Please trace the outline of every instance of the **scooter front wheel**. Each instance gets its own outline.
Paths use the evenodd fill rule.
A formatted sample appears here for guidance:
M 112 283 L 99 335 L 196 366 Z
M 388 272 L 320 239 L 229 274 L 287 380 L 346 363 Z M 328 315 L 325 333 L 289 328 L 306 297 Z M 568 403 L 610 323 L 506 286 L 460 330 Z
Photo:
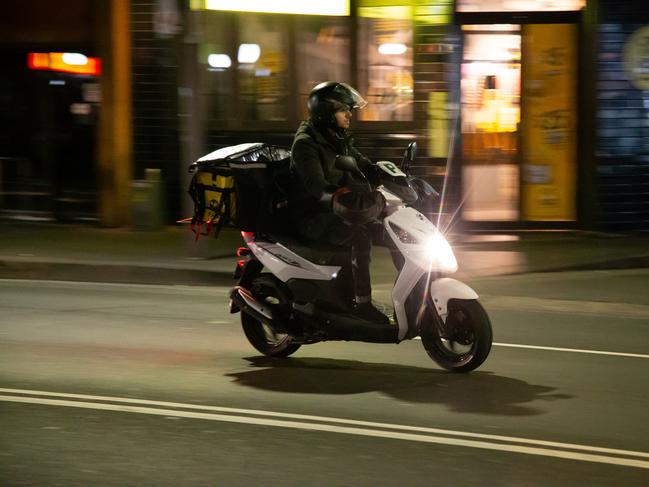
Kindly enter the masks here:
M 485 361 L 490 351 L 492 343 L 492 329 L 488 315 L 480 303 L 476 300 L 450 299 L 447 306 L 448 314 L 444 323 L 435 312 L 427 313 L 427 317 L 420 326 L 420 333 L 423 345 L 429 356 L 444 369 L 455 372 L 468 372 L 477 368 Z
M 241 316 L 242 327 L 246 337 L 253 347 L 261 353 L 267 356 L 281 358 L 289 356 L 300 348 L 299 344 L 292 343 L 292 337 L 287 334 L 278 332 L 268 325 L 242 311 Z M 270 274 L 261 274 L 254 278 L 250 286 L 250 291 L 256 299 L 271 307 L 276 315 L 282 316 L 285 312 L 284 308 L 290 305 L 289 295 L 282 282 Z

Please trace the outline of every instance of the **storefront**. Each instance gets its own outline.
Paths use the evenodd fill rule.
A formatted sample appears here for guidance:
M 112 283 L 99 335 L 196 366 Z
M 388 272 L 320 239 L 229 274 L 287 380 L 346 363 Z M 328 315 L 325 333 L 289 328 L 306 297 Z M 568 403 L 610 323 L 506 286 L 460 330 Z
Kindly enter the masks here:
M 452 32 L 453 0 L 421 2 L 410 0 L 328 0 L 307 2 L 290 0 L 276 2 L 234 1 L 190 1 L 180 71 L 183 82 L 181 100 L 180 112 L 185 114 L 186 125 L 180 127 L 192 145 L 181 150 L 188 161 L 203 152 L 226 145 L 259 140 L 289 146 L 299 122 L 307 117 L 306 102 L 310 90 L 322 80 L 338 80 L 355 86 L 368 101 L 368 106 L 356 114 L 353 126 L 357 147 L 369 157 L 398 160 L 410 140 L 417 140 L 420 150 L 415 171 L 422 176 L 435 179 L 440 187 L 445 176 L 448 139 L 446 105 L 451 84 L 449 80 L 452 45 L 447 36 Z
M 632 211 L 636 201 L 644 202 L 646 191 L 638 186 L 646 168 L 645 88 L 630 79 L 643 74 L 644 45 L 634 40 L 628 68 L 623 68 L 623 47 L 645 23 L 646 9 L 614 0 L 403 0 L 235 2 L 192 0 L 185 11 L 173 0 L 131 2 L 133 44 L 134 156 L 136 177 L 148 167 L 160 167 L 167 188 L 169 220 L 185 215 L 186 164 L 209 150 L 236 143 L 258 141 L 289 145 L 299 121 L 305 117 L 305 100 L 310 88 L 323 79 L 338 79 L 356 86 L 371 102 L 353 123 L 358 147 L 370 157 L 398 160 L 409 140 L 417 140 L 420 150 L 414 170 L 445 192 L 444 213 L 448 225 L 496 230 L 528 228 L 612 228 L 629 223 L 633 229 L 648 218 Z M 177 28 L 159 30 L 151 18 L 177 18 Z M 614 200 L 621 194 L 634 199 L 624 204 Z M 620 116 L 632 131 L 615 125 Z
M 538 226 L 543 227 L 574 227 L 577 221 L 578 103 L 580 9 L 586 4 L 585 0 L 549 1 L 545 0 L 518 2 L 502 0 L 482 1 L 458 0 L 456 19 L 462 32 L 461 104 L 462 216 L 468 226 L 478 227 L 496 223 L 502 227 Z
M 100 75 L 96 34 L 99 25 L 93 22 L 93 4 L 80 0 L 66 0 L 63 6 L 41 1 L 7 6 L 0 21 L 3 34 L 0 40 L 0 94 L 0 218 L 72 221 L 95 221 L 97 212 L 96 183 L 96 135 L 100 101 L 99 79 Z
M 298 122 L 306 116 L 306 98 L 310 89 L 321 80 L 334 79 L 352 83 L 368 98 L 368 108 L 359 112 L 355 130 L 371 157 L 398 158 L 398 144 L 390 144 L 386 136 L 416 139 L 423 149 L 418 168 L 440 188 L 446 178 L 448 219 L 463 220 L 467 226 L 520 227 L 532 221 L 544 226 L 574 226 L 577 219 L 577 114 L 578 44 L 580 12 L 586 0 L 477 1 L 423 2 L 388 0 L 360 0 L 351 4 L 344 0 L 321 2 L 258 2 L 192 1 L 192 36 L 198 76 L 193 88 L 202 101 L 197 106 L 206 144 L 210 147 L 241 141 L 261 131 L 278 143 L 288 144 Z M 449 155 L 456 157 L 459 167 L 448 169 Z M 455 129 L 460 131 L 454 148 L 451 140 Z M 459 98 L 460 111 L 452 108 Z
M 359 112 L 356 130 L 390 130 L 394 132 L 413 131 L 426 111 L 426 106 L 417 106 L 416 92 L 416 52 L 422 43 L 415 40 L 415 31 L 426 25 L 449 25 L 452 19 L 452 4 L 451 0 L 433 1 L 424 6 L 409 0 L 359 0 L 351 9 L 349 0 L 333 0 L 305 2 L 287 0 L 282 2 L 226 1 L 195 1 L 191 3 L 191 38 L 196 47 L 195 56 L 198 77 L 196 88 L 204 101 L 202 114 L 208 131 L 218 130 L 253 131 L 258 130 L 293 131 L 297 123 L 306 116 L 306 99 L 311 88 L 323 80 L 338 80 L 353 84 L 369 101 L 367 108 Z M 441 86 L 446 80 L 438 78 L 438 86 L 421 87 L 421 94 Z

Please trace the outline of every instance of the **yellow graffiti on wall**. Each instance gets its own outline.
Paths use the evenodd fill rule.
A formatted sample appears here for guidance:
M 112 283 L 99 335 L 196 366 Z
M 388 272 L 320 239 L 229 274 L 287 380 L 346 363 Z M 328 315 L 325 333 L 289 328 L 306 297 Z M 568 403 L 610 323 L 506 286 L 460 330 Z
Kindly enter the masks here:
M 523 32 L 522 146 L 522 215 L 525 221 L 569 221 L 576 219 L 576 130 L 577 122 L 576 91 L 577 61 L 577 27 L 571 24 L 548 24 L 544 25 L 524 25 Z
M 645 26 L 635 31 L 628 39 L 624 48 L 624 57 L 625 67 L 631 83 L 637 88 L 641 90 L 649 90 L 649 26 Z

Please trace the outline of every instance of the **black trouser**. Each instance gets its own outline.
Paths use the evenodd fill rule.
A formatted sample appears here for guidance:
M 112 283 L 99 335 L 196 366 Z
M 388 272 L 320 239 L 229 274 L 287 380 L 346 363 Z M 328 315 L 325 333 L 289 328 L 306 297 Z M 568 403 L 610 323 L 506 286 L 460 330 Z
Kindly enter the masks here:
M 298 229 L 302 235 L 315 242 L 344 247 L 351 247 L 352 265 L 352 272 L 354 283 L 354 290 L 356 298 L 368 298 L 371 294 L 370 265 L 370 254 L 372 241 L 369 229 L 364 225 L 351 225 L 338 216 L 331 213 L 322 213 L 303 219 Z

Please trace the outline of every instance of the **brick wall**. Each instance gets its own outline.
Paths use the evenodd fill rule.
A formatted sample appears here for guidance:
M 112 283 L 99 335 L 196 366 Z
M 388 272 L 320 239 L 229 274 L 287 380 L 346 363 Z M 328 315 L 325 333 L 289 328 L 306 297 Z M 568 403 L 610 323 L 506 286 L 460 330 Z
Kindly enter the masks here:
M 649 25 L 649 18 L 642 19 L 643 15 L 649 17 L 646 7 L 633 8 L 633 2 L 601 1 L 598 32 L 597 67 L 598 74 L 596 91 L 597 103 L 597 120 L 596 150 L 598 189 L 600 204 L 600 225 L 605 231 L 649 231 L 649 90 L 642 90 L 632 83 L 624 62 L 624 48 L 631 35 L 640 28 Z
M 457 161 L 459 143 L 451 144 L 454 126 L 453 119 L 456 115 L 449 107 L 459 103 L 459 64 L 461 59 L 460 44 L 453 21 L 453 12 L 454 2 L 450 0 L 418 0 L 416 4 L 415 17 L 414 49 L 415 115 L 416 128 L 415 132 L 419 149 L 419 156 L 412 169 L 413 175 L 425 178 L 441 193 L 445 178 L 448 178 L 445 196 L 445 209 L 452 212 L 460 201 L 461 189 L 459 174 L 459 164 L 453 164 L 453 160 Z M 448 157 L 430 156 L 429 145 L 433 143 L 430 139 L 429 125 L 431 118 L 441 116 L 446 118 L 447 130 L 445 140 L 437 142 L 452 152 Z M 446 94 L 448 106 L 431 106 L 430 97 L 433 92 L 441 92 Z
M 165 208 L 168 222 L 175 221 L 180 210 L 180 197 L 181 193 L 179 175 L 180 156 L 177 99 L 178 73 L 178 41 L 175 35 L 162 35 L 155 32 L 154 18 L 157 1 L 131 1 L 131 21 L 132 49 L 134 137 L 133 144 L 135 179 L 142 178 L 146 168 L 160 169 L 165 186 Z

